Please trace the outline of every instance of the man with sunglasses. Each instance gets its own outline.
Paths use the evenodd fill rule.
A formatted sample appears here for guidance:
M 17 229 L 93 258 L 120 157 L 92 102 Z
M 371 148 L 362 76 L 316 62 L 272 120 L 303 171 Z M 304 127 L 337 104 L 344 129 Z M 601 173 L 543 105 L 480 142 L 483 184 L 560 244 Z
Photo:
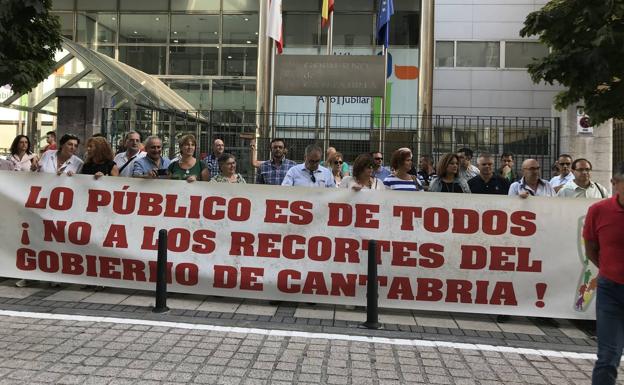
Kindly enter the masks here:
M 518 181 L 510 185 L 508 196 L 519 196 L 522 198 L 526 198 L 529 196 L 555 196 L 556 194 L 550 183 L 540 177 L 540 165 L 536 159 L 526 159 L 522 164 L 523 177 Z
M 550 181 L 551 186 L 554 188 L 555 192 L 557 192 L 566 184 L 574 179 L 574 174 L 571 172 L 572 158 L 569 154 L 562 154 L 558 156 L 557 167 L 559 171 L 559 175 L 553 177 Z
M 373 158 L 373 172 L 372 177 L 376 178 L 382 181 L 387 177 L 392 174 L 388 168 L 383 166 L 383 154 L 380 152 L 372 152 L 371 155 Z
M 322 154 L 322 150 L 317 144 L 312 144 L 305 147 L 304 163 L 293 166 L 287 172 L 281 186 L 294 186 L 317 187 L 325 188 L 326 187 L 336 187 L 334 179 L 330 170 L 320 165 Z

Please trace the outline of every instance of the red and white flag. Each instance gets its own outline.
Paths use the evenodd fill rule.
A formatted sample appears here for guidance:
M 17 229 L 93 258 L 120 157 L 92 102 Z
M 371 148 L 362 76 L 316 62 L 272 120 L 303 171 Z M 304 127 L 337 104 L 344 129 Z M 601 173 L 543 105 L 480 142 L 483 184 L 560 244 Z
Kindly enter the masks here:
M 271 38 L 275 41 L 278 54 L 281 54 L 283 50 L 282 18 L 282 0 L 270 0 L 269 11 L 267 27 L 267 36 Z

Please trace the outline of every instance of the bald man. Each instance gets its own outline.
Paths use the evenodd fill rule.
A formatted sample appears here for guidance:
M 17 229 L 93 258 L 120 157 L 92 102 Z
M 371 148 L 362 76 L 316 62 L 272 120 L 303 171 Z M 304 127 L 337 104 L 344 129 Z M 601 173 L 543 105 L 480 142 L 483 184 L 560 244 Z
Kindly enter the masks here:
M 549 182 L 541 178 L 540 170 L 540 166 L 537 160 L 533 159 L 526 159 L 522 164 L 523 177 L 519 181 L 515 182 L 510 186 L 508 195 L 513 196 L 519 196 L 526 199 L 529 196 L 557 196 L 553 188 Z

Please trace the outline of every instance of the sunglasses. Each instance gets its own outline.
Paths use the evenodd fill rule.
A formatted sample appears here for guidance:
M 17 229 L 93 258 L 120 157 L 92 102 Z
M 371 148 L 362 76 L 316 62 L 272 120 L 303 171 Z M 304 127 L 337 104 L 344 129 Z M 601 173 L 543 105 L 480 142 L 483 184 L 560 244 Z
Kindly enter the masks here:
M 334 164 L 338 165 L 338 164 L 342 165 L 343 163 L 343 161 L 335 161 Z
M 383 157 L 375 157 L 374 160 L 383 160 Z

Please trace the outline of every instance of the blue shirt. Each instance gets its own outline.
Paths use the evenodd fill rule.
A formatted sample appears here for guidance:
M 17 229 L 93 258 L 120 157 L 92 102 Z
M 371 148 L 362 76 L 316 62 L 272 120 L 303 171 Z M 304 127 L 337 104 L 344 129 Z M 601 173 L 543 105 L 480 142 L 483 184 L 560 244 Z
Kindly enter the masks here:
M 383 183 L 388 189 L 398 191 L 422 191 L 423 189 L 418 179 L 404 180 L 397 177 L 393 175 L 390 175 L 383 180 Z
M 269 160 L 262 163 L 257 174 L 256 181 L 257 184 L 281 185 L 287 173 L 290 168 L 296 165 L 296 162 L 285 158 L 283 158 L 279 167 L 273 160 Z
M 391 175 L 391 171 L 387 168 L 382 166 L 376 171 L 373 171 L 373 172 L 372 176 L 381 180 L 382 181 L 387 177 Z
M 166 170 L 170 164 L 170 160 L 168 158 L 160 157 L 160 163 L 159 167 L 149 156 L 144 156 L 134 161 L 133 166 L 132 172 L 131 176 L 143 176 L 149 174 L 152 170 L 156 169 L 161 170 Z
M 334 178 L 330 170 L 324 167 L 320 166 L 313 172 L 305 168 L 305 164 L 297 164 L 289 169 L 286 174 L 282 183 L 283 186 L 295 186 L 318 187 L 336 187 Z
M 218 157 L 213 154 L 210 154 L 203 160 L 204 164 L 205 164 L 209 171 L 210 178 L 215 177 L 218 173 L 219 175 L 220 171 L 218 163 Z

